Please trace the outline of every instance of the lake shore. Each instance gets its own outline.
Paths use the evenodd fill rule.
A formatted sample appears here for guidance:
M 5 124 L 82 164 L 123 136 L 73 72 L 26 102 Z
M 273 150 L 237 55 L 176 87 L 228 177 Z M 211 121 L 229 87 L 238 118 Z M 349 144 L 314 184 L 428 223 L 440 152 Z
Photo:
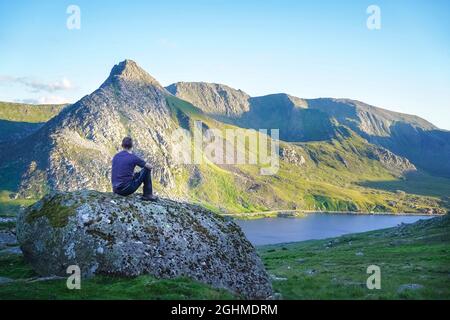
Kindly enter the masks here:
M 400 216 L 416 216 L 433 217 L 442 216 L 446 214 L 430 213 L 431 214 L 416 212 L 410 212 L 412 213 L 404 212 L 400 213 L 392 212 L 374 212 L 342 211 L 325 211 L 303 210 L 274 210 L 272 211 L 267 211 L 244 213 L 239 213 L 221 214 L 222 216 L 231 217 L 236 219 L 245 220 L 251 219 L 270 218 L 301 218 L 306 216 L 309 214 L 331 214 L 354 215 L 377 215 Z

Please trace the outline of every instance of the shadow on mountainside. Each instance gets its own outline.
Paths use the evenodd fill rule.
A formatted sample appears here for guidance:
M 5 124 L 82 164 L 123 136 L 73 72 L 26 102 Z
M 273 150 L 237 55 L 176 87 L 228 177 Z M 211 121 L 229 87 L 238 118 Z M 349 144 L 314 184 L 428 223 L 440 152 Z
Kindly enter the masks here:
M 39 123 L 13 121 L 0 119 L 0 143 L 5 142 L 10 140 L 14 140 L 22 138 L 36 131 L 41 127 L 42 127 L 44 123 L 38 122 Z
M 413 194 L 425 196 L 438 197 L 443 198 L 444 202 L 450 193 L 450 179 L 440 177 L 432 176 L 423 172 L 419 171 L 417 172 L 411 172 L 405 173 L 403 177 L 395 180 L 375 181 L 366 181 L 359 183 L 360 186 L 393 192 L 402 191 Z

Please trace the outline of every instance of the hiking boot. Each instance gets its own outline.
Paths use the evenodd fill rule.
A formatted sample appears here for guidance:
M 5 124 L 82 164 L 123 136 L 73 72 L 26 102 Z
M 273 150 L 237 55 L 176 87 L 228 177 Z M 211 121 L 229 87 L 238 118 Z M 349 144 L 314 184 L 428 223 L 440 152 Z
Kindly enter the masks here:
M 158 199 L 158 197 L 154 195 L 151 195 L 147 196 L 143 196 L 140 198 L 144 201 L 157 201 Z

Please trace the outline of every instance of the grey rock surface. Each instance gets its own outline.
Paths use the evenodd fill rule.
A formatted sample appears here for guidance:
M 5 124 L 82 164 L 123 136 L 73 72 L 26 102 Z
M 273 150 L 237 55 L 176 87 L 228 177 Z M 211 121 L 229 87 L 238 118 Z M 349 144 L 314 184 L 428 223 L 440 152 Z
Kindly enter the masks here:
M 17 236 L 25 258 L 41 276 L 66 276 L 66 268 L 71 265 L 79 265 L 83 276 L 91 276 L 95 274 L 111 274 L 125 276 L 133 276 L 148 274 L 163 278 L 171 278 L 185 276 L 211 285 L 217 288 L 225 288 L 238 295 L 253 299 L 269 299 L 273 295 L 270 279 L 254 248 L 246 238 L 240 228 L 235 223 L 199 206 L 165 199 L 160 199 L 157 203 L 141 201 L 138 196 L 123 197 L 109 193 L 83 190 L 83 191 L 50 194 L 34 205 L 20 213 L 17 225 Z
M 1 231 L 0 232 L 0 250 L 3 249 L 4 249 L 10 246 L 17 245 L 17 242 L 16 237 L 11 231 L 3 230 Z

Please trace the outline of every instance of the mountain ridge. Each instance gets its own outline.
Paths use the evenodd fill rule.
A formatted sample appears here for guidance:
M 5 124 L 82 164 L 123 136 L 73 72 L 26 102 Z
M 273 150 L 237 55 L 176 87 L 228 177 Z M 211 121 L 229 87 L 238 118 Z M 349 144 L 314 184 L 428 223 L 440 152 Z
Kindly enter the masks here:
M 159 194 L 176 199 L 195 202 L 219 212 L 249 212 L 276 209 L 341 210 L 368 212 L 372 211 L 413 212 L 441 212 L 447 204 L 434 194 L 418 190 L 419 194 L 407 194 L 400 197 L 391 190 L 368 188 L 367 183 L 403 179 L 405 173 L 417 170 L 407 159 L 368 142 L 347 126 L 339 123 L 331 116 L 321 110 L 302 108 L 303 101 L 288 96 L 276 94 L 260 101 L 252 100 L 253 105 L 269 112 L 274 108 L 271 102 L 284 101 L 282 107 L 291 113 L 288 122 L 282 113 L 269 113 L 271 117 L 262 117 L 260 113 L 250 114 L 255 118 L 246 119 L 263 128 L 277 128 L 269 122 L 276 119 L 294 134 L 284 141 L 280 141 L 280 169 L 274 176 L 259 175 L 260 166 L 216 164 L 205 155 L 205 162 L 200 164 L 179 164 L 176 157 L 177 146 L 173 144 L 171 133 L 181 127 L 192 134 L 198 120 L 204 129 L 212 128 L 218 130 L 246 128 L 246 123 L 238 124 L 232 121 L 221 121 L 220 117 L 212 117 L 199 106 L 174 96 L 134 62 L 125 61 L 115 66 L 103 84 L 95 91 L 65 108 L 37 131 L 22 139 L 0 146 L 0 186 L 14 197 L 36 199 L 52 191 L 71 191 L 86 188 L 110 192 L 110 159 L 119 150 L 122 137 L 130 134 L 135 140 L 135 152 L 152 164 L 155 188 Z M 224 106 L 232 100 L 225 89 L 219 101 Z M 293 138 L 304 133 L 303 141 L 298 142 Z M 205 90 L 210 91 L 219 87 L 209 86 Z M 246 97 L 242 91 L 236 97 Z
M 175 95 L 181 93 L 177 90 L 183 89 L 184 90 L 197 86 L 213 86 L 221 90 L 225 88 L 229 91 L 234 92 L 238 92 L 249 98 L 261 98 L 273 96 L 284 96 L 290 99 L 295 104 L 300 107 L 309 108 L 308 102 L 321 101 L 333 101 L 339 103 L 351 103 L 367 109 L 371 109 L 383 114 L 387 117 L 391 117 L 393 119 L 399 119 L 403 118 L 415 123 L 423 128 L 427 128 L 430 130 L 438 129 L 443 131 L 447 131 L 449 130 L 440 129 L 427 120 L 416 115 L 394 111 L 384 108 L 369 104 L 359 100 L 348 98 L 321 97 L 317 98 L 301 98 L 284 92 L 263 94 L 265 95 L 252 96 L 240 89 L 236 89 L 228 85 L 219 83 L 197 82 L 193 82 L 180 81 L 171 84 L 165 87 L 170 92 Z M 205 106 L 199 103 L 199 107 L 204 108 Z M 417 121 L 412 121 L 414 119 Z
M 255 97 L 251 97 L 246 93 L 248 107 L 232 117 L 226 113 L 220 111 L 237 107 L 223 105 L 218 112 L 214 112 L 214 104 L 207 104 L 211 99 L 206 98 L 198 99 L 198 94 L 207 94 L 197 89 L 198 83 L 187 83 L 183 82 L 170 85 L 171 91 L 181 98 L 198 105 L 201 109 L 220 120 L 249 128 L 267 127 L 280 128 L 280 138 L 290 142 L 296 142 L 316 140 L 326 140 L 335 137 L 335 124 L 345 125 L 370 142 L 385 148 L 398 155 L 409 159 L 417 166 L 432 174 L 450 177 L 450 131 L 441 130 L 431 123 L 417 116 L 392 111 L 367 104 L 358 100 L 328 98 L 304 99 L 284 94 L 273 94 Z M 228 92 L 238 91 L 227 86 Z M 214 84 L 220 88 L 221 84 Z M 202 82 L 202 86 L 208 85 Z

